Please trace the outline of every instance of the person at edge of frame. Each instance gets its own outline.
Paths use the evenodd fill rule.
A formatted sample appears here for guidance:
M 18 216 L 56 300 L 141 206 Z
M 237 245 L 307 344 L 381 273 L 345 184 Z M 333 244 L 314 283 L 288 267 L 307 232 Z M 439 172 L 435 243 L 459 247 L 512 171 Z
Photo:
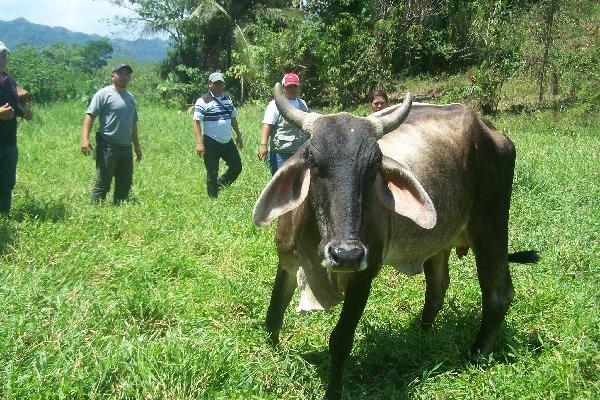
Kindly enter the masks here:
M 94 94 L 86 112 L 83 122 L 80 146 L 82 153 L 86 156 L 93 152 L 96 163 L 96 178 L 91 197 L 92 204 L 105 200 L 113 179 L 115 183 L 113 198 L 113 203 L 118 204 L 128 199 L 132 184 L 133 172 L 133 163 L 132 144 L 137 162 L 142 160 L 142 152 L 139 141 L 137 108 L 134 98 L 127 88 L 132 77 L 133 69 L 127 64 L 120 63 L 113 67 L 111 75 L 111 84 L 99 90 Z M 99 116 L 99 126 L 96 136 L 96 149 L 92 148 L 89 138 L 94 121 Z
M 31 120 L 33 116 L 30 109 L 20 104 L 18 100 L 18 94 L 16 82 L 13 79 L 6 71 L 10 50 L 0 41 L 0 215 L 7 215 L 10 211 L 12 200 L 12 194 L 16 181 L 16 171 L 18 159 L 17 138 L 17 117 L 21 117 L 27 120 Z

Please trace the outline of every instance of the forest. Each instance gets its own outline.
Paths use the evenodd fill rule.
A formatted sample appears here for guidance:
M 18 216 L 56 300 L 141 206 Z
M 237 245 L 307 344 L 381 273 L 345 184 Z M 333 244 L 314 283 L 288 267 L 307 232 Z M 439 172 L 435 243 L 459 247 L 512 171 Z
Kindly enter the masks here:
M 600 7 L 597 2 L 588 0 L 442 0 L 299 0 L 291 1 L 265 0 L 113 0 L 115 4 L 134 10 L 137 17 L 119 20 L 121 25 L 136 24 L 143 26 L 145 32 L 169 37 L 172 45 L 166 60 L 159 64 L 145 64 L 136 69 L 140 98 L 183 108 L 204 90 L 209 72 L 222 71 L 229 77 L 228 90 L 239 103 L 253 100 L 264 101 L 270 97 L 273 85 L 285 72 L 296 71 L 303 79 L 303 93 L 313 107 L 343 108 L 363 103 L 374 89 L 384 89 L 394 97 L 412 89 L 421 100 L 465 102 L 487 113 L 495 113 L 500 108 L 527 109 L 578 103 L 597 109 L 600 77 L 597 66 L 600 59 L 599 33 Z M 101 40 L 69 50 L 57 44 L 43 50 L 22 48 L 15 52 L 11 67 L 13 75 L 41 101 L 89 97 L 97 87 L 107 82 L 108 70 L 99 68 L 110 58 L 110 51 Z M 81 51 L 90 59 L 84 62 L 67 54 L 85 46 L 95 46 L 95 52 Z

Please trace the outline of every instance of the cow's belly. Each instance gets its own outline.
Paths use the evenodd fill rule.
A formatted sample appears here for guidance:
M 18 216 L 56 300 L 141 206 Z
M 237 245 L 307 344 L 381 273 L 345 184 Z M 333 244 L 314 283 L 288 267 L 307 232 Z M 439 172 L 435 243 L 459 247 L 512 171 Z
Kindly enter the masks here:
M 449 235 L 445 237 L 435 237 L 438 235 L 430 235 L 433 237 L 421 237 L 421 246 L 413 242 L 410 246 L 399 244 L 395 246 L 387 246 L 383 259 L 383 264 L 391 266 L 400 272 L 410 276 L 418 274 L 423 272 L 423 264 L 428 259 L 441 251 L 449 251 L 453 248 L 457 247 L 463 249 L 469 246 L 468 245 L 463 225 L 454 235 Z

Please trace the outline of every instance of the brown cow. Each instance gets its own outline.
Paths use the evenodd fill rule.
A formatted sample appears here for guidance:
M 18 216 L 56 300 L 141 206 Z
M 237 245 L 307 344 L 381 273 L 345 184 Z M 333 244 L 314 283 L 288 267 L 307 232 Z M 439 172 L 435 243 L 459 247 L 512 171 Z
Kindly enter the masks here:
M 266 320 L 267 329 L 273 342 L 277 344 L 284 313 L 297 286 L 303 290 L 299 310 L 327 308 L 343 298 L 344 302 L 339 320 L 328 341 L 332 365 L 325 399 L 341 399 L 344 364 L 351 350 L 356 326 L 364 310 L 373 280 L 384 263 L 408 274 L 425 273 L 426 283 L 425 300 L 421 321 L 424 328 L 431 326 L 442 305 L 449 282 L 448 258 L 451 248 L 468 246 L 474 251 L 483 301 L 481 326 L 472 349 L 485 355 L 491 351 L 493 340 L 514 295 L 507 262 L 533 262 L 537 256 L 535 252 L 508 253 L 508 218 L 516 150 L 510 140 L 484 123 L 474 112 L 460 104 L 440 106 L 411 103 L 410 93 L 403 104 L 383 110 L 365 118 L 343 113 L 328 115 L 305 113 L 290 106 L 283 96 L 279 83 L 275 88 L 275 101 L 282 115 L 291 123 L 302 129 L 312 137 L 271 179 L 256 202 L 253 217 L 255 224 L 264 225 L 279 217 L 276 236 L 279 264 Z

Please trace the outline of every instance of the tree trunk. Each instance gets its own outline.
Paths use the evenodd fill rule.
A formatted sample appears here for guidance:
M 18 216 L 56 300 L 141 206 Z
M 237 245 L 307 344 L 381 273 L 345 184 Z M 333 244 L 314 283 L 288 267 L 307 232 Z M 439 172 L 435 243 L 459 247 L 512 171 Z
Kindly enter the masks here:
M 555 69 L 552 73 L 551 86 L 551 91 L 553 96 L 557 96 L 559 94 L 558 81 L 559 79 L 558 74 Z
M 539 77 L 539 90 L 538 103 L 541 104 L 544 97 L 544 87 L 546 76 L 546 72 L 549 62 L 549 51 L 552 45 L 553 37 L 553 27 L 554 17 L 558 9 L 559 3 L 560 0 L 549 0 L 545 14 L 544 29 L 542 40 L 544 45 Z

